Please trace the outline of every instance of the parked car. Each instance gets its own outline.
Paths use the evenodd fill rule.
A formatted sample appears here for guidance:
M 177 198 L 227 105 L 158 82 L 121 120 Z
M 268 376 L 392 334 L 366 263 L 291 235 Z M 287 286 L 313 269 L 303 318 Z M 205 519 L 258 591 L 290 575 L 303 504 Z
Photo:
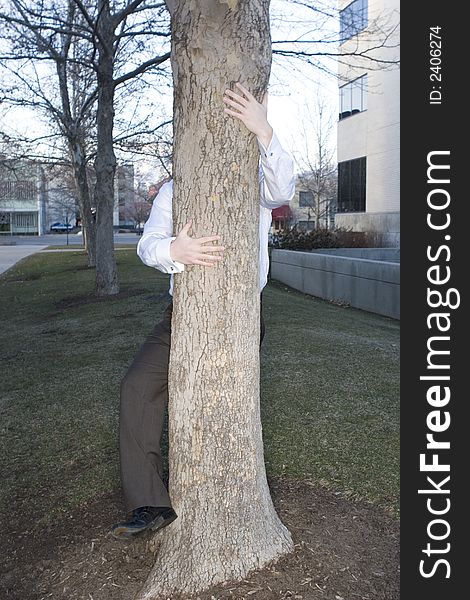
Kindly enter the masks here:
M 56 222 L 51 225 L 50 230 L 52 232 L 63 232 L 70 231 L 73 229 L 73 225 L 69 224 L 65 224 L 60 222 Z

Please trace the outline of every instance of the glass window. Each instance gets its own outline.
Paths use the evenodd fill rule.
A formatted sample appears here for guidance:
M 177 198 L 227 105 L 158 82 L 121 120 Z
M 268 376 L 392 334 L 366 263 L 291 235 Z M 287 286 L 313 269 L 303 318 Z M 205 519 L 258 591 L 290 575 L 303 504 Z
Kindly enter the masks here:
M 313 205 L 313 193 L 310 191 L 300 191 L 299 194 L 299 207 L 312 207 Z
M 340 88 L 340 99 L 341 103 L 340 114 L 340 119 L 351 115 L 351 91 L 350 86 L 347 85 Z
M 338 164 L 338 199 L 337 212 L 365 212 L 366 208 L 366 157 L 361 157 L 357 159 L 342 162 Z
M 346 84 L 340 88 L 340 109 L 339 120 L 362 111 L 366 110 L 367 104 L 367 74 Z
M 315 229 L 315 220 L 305 221 L 306 220 L 302 220 L 298 222 L 298 229 L 300 230 L 307 231 L 311 231 Z
M 361 78 L 351 83 L 351 114 L 355 114 L 362 111 L 362 83 Z
M 365 75 L 361 77 L 362 83 L 362 106 L 361 110 L 363 111 L 367 110 L 367 96 L 368 92 L 367 89 L 368 79 L 367 75 Z
M 340 12 L 340 41 L 343 42 L 360 33 L 368 25 L 368 0 L 355 0 Z

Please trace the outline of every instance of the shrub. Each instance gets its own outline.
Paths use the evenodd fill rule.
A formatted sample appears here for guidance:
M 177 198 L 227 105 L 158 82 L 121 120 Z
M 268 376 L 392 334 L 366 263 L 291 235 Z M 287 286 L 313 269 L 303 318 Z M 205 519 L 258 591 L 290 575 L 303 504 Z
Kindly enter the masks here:
M 372 233 L 366 232 L 356 232 L 349 229 L 341 228 L 328 229 L 324 228 L 320 228 L 308 231 L 305 231 L 294 226 L 293 228 L 274 237 L 272 245 L 274 248 L 294 250 L 310 250 L 318 248 L 339 248 L 346 247 L 350 248 L 357 247 L 374 247 L 374 237 Z

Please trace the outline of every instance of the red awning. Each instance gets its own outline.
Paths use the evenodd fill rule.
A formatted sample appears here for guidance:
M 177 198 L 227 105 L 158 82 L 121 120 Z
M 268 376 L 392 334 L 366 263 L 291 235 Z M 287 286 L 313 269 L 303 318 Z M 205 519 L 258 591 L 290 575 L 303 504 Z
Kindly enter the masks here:
M 272 218 L 275 219 L 290 219 L 292 216 L 292 212 L 289 205 L 283 205 L 281 206 L 276 208 L 272 210 Z

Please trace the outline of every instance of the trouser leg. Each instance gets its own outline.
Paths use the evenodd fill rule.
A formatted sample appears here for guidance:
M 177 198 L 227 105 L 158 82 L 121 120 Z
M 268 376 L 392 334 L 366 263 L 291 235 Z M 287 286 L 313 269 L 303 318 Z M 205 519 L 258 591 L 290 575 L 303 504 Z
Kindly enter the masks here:
M 142 506 L 172 506 L 166 487 L 163 482 L 163 463 L 160 446 L 166 408 L 168 401 L 168 368 L 170 345 L 172 304 L 167 307 L 162 319 L 146 338 L 121 382 L 120 419 L 120 458 L 121 480 L 126 510 L 130 511 Z
M 260 350 L 262 344 L 265 333 L 265 324 L 263 316 L 263 311 L 262 292 L 260 295 Z

